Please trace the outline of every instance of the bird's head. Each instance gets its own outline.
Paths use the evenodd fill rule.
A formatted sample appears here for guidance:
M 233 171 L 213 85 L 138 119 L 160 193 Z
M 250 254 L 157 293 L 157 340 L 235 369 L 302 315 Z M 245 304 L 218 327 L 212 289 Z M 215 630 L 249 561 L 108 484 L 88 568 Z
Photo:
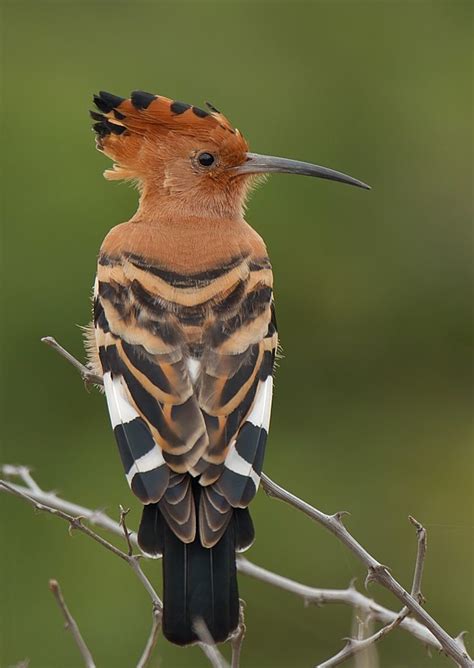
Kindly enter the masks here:
M 304 174 L 339 181 L 366 188 L 365 184 L 339 172 L 307 163 L 280 158 L 249 153 L 246 140 L 215 107 L 207 103 L 208 111 L 181 102 L 137 90 L 127 99 L 102 91 L 93 98 L 99 112 L 92 111 L 98 149 L 114 160 L 114 167 L 103 174 L 110 180 L 126 179 L 138 182 L 143 199 L 153 206 L 159 206 L 163 213 L 169 207 L 188 215 L 213 215 L 217 217 L 241 215 L 247 194 L 257 179 L 265 174 L 276 172 Z

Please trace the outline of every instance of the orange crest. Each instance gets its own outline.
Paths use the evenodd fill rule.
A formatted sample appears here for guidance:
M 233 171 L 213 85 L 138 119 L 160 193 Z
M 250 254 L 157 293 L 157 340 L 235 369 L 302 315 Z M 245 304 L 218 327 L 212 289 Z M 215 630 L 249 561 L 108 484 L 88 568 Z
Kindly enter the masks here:
M 206 102 L 209 111 L 161 96 L 135 90 L 128 99 L 102 91 L 93 98 L 95 104 L 101 113 L 91 111 L 91 116 L 96 122 L 93 127 L 97 135 L 97 148 L 119 163 L 104 174 L 110 179 L 136 178 L 143 181 L 152 173 L 156 175 L 164 161 L 203 151 L 218 151 L 219 161 L 225 165 L 234 166 L 243 163 L 248 146 L 244 138 L 215 107 Z

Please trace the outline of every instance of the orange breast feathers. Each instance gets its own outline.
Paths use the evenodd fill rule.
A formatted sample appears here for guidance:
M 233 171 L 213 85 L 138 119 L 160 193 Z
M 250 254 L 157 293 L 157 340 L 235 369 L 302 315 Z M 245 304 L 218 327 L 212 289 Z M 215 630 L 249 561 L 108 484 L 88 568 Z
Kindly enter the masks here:
M 181 348 L 214 347 L 215 329 L 220 322 L 225 323 L 237 315 L 247 301 L 254 303 L 257 295 L 261 295 L 264 308 L 258 317 L 247 318 L 235 332 L 218 345 L 227 354 L 238 353 L 263 337 L 269 320 L 273 278 L 264 243 L 256 232 L 242 221 L 218 221 L 214 223 L 201 219 L 151 225 L 131 222 L 117 226 L 107 235 L 100 252 L 97 290 L 111 331 L 129 342 L 142 345 L 152 354 L 178 355 L 194 353 Z M 150 322 L 156 323 L 154 327 L 144 325 Z

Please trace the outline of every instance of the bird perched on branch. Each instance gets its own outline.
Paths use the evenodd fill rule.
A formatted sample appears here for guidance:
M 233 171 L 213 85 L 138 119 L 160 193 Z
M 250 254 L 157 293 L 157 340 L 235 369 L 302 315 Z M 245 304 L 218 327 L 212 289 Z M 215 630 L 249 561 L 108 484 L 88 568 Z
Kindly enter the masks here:
M 306 163 L 250 153 L 245 139 L 213 105 L 208 110 L 137 90 L 127 99 L 103 91 L 93 98 L 98 111 L 91 111 L 99 149 L 116 163 L 105 174 L 106 179 L 135 181 L 140 191 L 139 207 L 132 219 L 111 229 L 101 246 L 94 292 L 94 322 L 88 338 L 91 365 L 103 378 L 110 417 L 128 484 L 144 506 L 137 539 L 143 552 L 163 559 L 164 593 L 163 632 L 170 641 L 184 646 L 199 641 L 193 625 L 197 617 L 203 619 L 216 643 L 227 640 L 238 626 L 239 608 L 235 553 L 249 548 L 255 537 L 248 506 L 258 490 L 270 418 L 273 370 L 278 341 L 272 289 L 272 270 L 264 241 L 243 219 L 245 199 L 259 175 L 277 172 L 304 174 L 364 187 L 363 183 L 333 170 Z

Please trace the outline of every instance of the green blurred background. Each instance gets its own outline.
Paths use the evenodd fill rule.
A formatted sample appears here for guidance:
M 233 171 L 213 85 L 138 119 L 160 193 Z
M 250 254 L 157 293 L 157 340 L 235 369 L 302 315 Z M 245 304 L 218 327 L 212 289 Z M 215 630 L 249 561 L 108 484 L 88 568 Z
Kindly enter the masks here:
M 96 253 L 107 230 L 133 214 L 138 196 L 127 186 L 107 183 L 100 175 L 109 162 L 95 150 L 88 113 L 92 93 L 102 88 L 124 96 L 136 87 L 197 104 L 210 99 L 246 134 L 253 150 L 313 161 L 342 170 L 373 185 L 370 193 L 333 183 L 277 175 L 254 194 L 247 218 L 266 239 L 274 265 L 279 326 L 285 355 L 278 372 L 266 472 L 278 481 L 325 511 L 350 510 L 349 528 L 408 587 L 414 563 L 415 535 L 406 518 L 410 512 L 429 529 L 429 549 L 423 587 L 429 611 L 453 634 L 473 626 L 473 532 L 470 406 L 472 162 L 471 72 L 472 2 L 442 2 L 21 2 L 3 2 L 3 293 L 3 380 L 2 461 L 31 464 L 40 484 L 84 505 L 103 508 L 116 517 L 119 503 L 131 506 L 130 524 L 136 526 L 140 512 L 124 481 L 102 395 L 85 391 L 75 371 L 38 341 L 51 334 L 78 356 L 83 355 L 79 324 L 88 323 Z M 150 606 L 147 595 L 125 565 L 81 535 L 70 537 L 60 520 L 35 514 L 22 501 L 1 495 L 1 667 L 29 657 L 31 668 L 77 668 L 81 662 L 47 587 L 48 577 L 57 578 L 100 668 L 130 668 L 139 657 L 149 630 Z M 242 668 L 311 666 L 336 652 L 350 631 L 352 611 L 343 607 L 304 608 L 301 599 L 241 576 L 241 594 L 247 602 L 247 631 Z M 261 493 L 252 506 L 259 539 L 247 555 L 257 563 L 313 586 L 344 587 L 354 575 L 363 587 L 364 571 L 347 550 L 323 529 Z M 398 630 L 378 646 L 380 666 L 451 666 L 439 654 L 430 659 L 417 641 Z M 198 649 L 181 650 L 160 639 L 154 666 L 185 667 L 208 665 Z M 374 584 L 369 593 L 395 609 L 399 603 Z M 146 569 L 161 590 L 161 565 L 151 562 Z

